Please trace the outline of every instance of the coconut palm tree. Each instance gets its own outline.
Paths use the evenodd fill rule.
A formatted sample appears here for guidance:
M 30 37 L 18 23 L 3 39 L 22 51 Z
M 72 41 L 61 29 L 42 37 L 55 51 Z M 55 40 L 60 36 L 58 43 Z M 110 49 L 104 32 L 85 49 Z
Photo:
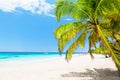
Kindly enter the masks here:
M 120 55 L 120 52 L 118 52 L 119 54 L 116 54 L 113 49 L 113 48 L 110 43 L 111 43 L 111 39 L 118 40 L 120 37 L 120 16 L 120 1 L 118 0 L 79 0 L 75 1 L 69 0 L 56 0 L 55 10 L 55 14 L 58 21 L 59 22 L 61 18 L 62 17 L 67 15 L 74 19 L 74 21 L 59 26 L 55 31 L 55 37 L 58 41 L 58 49 L 60 53 L 63 51 L 64 47 L 68 44 L 70 44 L 70 45 L 66 51 L 66 59 L 69 60 L 71 59 L 72 55 L 72 53 L 76 50 L 77 46 L 79 46 L 84 47 L 85 41 L 87 38 L 89 41 L 89 52 L 92 58 L 93 58 L 93 56 L 91 50 L 96 48 L 97 43 L 100 43 L 102 47 L 103 47 L 107 50 L 107 54 L 111 56 L 115 64 L 120 71 L 120 60 L 118 57 L 118 55 Z

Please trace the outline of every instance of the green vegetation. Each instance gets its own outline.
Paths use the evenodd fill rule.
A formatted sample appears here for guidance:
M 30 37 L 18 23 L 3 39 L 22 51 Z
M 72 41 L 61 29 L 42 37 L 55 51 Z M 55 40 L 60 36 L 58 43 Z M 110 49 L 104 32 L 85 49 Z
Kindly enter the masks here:
M 62 52 L 65 46 L 69 43 L 71 43 L 71 44 L 67 50 L 66 53 L 66 59 L 69 60 L 71 59 L 72 55 L 72 53 L 76 50 L 77 46 L 84 47 L 85 41 L 86 40 L 88 39 L 89 43 L 89 52 L 92 58 L 94 58 L 93 57 L 92 53 L 95 52 L 96 53 L 101 52 L 99 53 L 111 55 L 112 58 L 114 62 L 118 69 L 119 71 L 120 69 L 120 0 L 79 0 L 75 1 L 69 0 L 57 0 L 56 3 L 55 10 L 55 14 L 57 18 L 58 21 L 60 21 L 61 17 L 66 15 L 69 16 L 74 19 L 74 22 L 67 23 L 60 26 L 55 30 L 55 37 L 58 41 L 58 48 L 59 52 Z M 98 43 L 100 44 L 99 47 L 96 47 Z

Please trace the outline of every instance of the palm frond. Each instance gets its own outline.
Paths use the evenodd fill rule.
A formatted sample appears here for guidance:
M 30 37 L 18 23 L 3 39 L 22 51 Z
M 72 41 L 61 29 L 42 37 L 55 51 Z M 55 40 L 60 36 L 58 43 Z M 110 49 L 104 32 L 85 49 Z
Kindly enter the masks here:
M 99 54 L 103 54 L 104 55 L 108 53 L 108 51 L 103 47 L 99 46 L 99 47 L 91 50 L 92 53 Z
M 83 32 L 81 34 L 79 38 L 79 44 L 81 48 L 84 48 L 85 42 L 88 32 L 89 31 L 85 28 L 87 27 L 85 27 Z
M 81 34 L 79 33 L 84 29 L 82 28 L 86 27 L 86 24 L 81 24 L 81 25 L 74 27 L 76 28 L 71 29 L 66 32 L 62 34 L 61 35 L 61 36 L 58 41 L 58 48 L 59 52 L 62 52 L 64 47 L 66 46 L 64 45 L 67 45 L 70 41 L 71 40 L 77 36 L 77 34 Z
M 80 4 L 76 2 L 73 2 L 69 0 L 61 0 L 63 1 L 58 1 L 56 4 L 55 10 L 55 14 L 57 18 L 58 21 L 60 21 L 60 19 L 62 16 L 69 15 L 75 19 L 77 20 L 86 19 L 84 18 L 89 16 L 89 15 L 86 11 L 82 9 Z
M 57 39 L 59 39 L 62 35 L 68 31 L 73 29 L 79 26 L 81 26 L 81 23 L 79 22 L 73 22 L 65 24 L 64 24 L 60 26 L 54 31 L 55 37 Z
M 115 33 L 114 35 L 117 40 L 120 40 L 120 34 Z
M 99 40 L 99 37 L 94 30 L 92 30 L 90 35 L 89 38 L 89 52 L 92 59 L 95 57 L 92 55 L 93 52 L 91 48 L 94 48 L 92 47 L 96 48 L 96 44 Z
M 72 55 L 72 54 L 76 49 L 79 44 L 82 46 L 84 46 L 85 41 L 86 37 L 86 36 L 88 33 L 89 32 L 85 29 L 81 34 L 70 46 L 67 50 L 66 55 L 66 59 L 69 60 L 71 59 Z M 83 41 L 82 42 L 82 40 L 83 40 Z

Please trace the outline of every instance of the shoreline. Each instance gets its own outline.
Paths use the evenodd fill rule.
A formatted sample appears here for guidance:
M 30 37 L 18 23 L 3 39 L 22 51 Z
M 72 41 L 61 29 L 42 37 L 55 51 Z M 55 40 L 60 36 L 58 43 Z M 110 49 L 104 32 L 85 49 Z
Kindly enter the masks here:
M 94 60 L 92 60 L 89 54 L 87 55 L 74 55 L 71 60 L 71 61 L 68 62 L 66 61 L 64 56 L 52 58 L 49 58 L 45 60 L 38 59 L 34 60 L 12 61 L 0 62 L 0 76 L 1 74 L 0 80 L 120 80 L 120 77 L 118 76 L 117 69 L 114 64 L 111 58 L 106 58 L 102 55 L 95 55 L 94 58 L 95 56 Z

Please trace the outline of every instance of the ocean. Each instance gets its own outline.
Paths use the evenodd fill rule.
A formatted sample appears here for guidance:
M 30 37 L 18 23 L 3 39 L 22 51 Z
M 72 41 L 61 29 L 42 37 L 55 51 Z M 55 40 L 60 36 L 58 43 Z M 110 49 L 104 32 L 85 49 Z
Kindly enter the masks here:
M 0 61 L 7 60 L 15 60 L 28 59 L 34 59 L 38 58 L 42 59 L 54 57 L 58 57 L 61 55 L 57 52 L 0 52 Z M 87 54 L 85 53 L 80 53 L 76 52 L 75 54 Z M 65 53 L 61 54 L 64 56 L 65 56 Z
M 60 56 L 58 52 L 0 52 L 0 60 L 17 60 L 24 59 L 28 59 L 41 58 L 41 59 L 46 58 L 55 57 Z

